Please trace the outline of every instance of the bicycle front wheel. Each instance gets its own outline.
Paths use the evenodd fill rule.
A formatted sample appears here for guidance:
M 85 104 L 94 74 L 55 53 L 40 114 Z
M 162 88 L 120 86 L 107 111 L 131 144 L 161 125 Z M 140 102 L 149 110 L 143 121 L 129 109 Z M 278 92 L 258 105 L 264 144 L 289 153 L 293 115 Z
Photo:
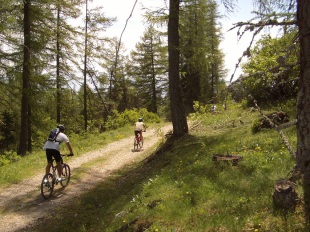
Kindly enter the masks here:
M 137 150 L 139 145 L 137 139 L 138 138 L 134 138 L 134 150 Z
M 139 143 L 140 148 L 144 147 L 143 146 L 143 137 L 141 137 L 141 139 Z
M 54 187 L 53 175 L 49 173 L 49 174 L 44 175 L 44 176 L 41 183 L 41 194 L 44 199 L 47 199 L 52 195 Z
M 63 165 L 62 172 L 62 181 L 60 182 L 62 187 L 66 187 L 69 183 L 71 175 L 71 173 L 69 165 L 64 163 Z

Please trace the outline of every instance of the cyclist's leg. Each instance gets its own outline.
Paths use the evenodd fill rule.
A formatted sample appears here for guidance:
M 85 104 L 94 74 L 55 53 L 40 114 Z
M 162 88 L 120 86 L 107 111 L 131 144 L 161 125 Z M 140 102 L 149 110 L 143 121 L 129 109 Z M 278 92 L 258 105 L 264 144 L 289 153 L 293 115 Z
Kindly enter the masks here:
M 138 149 L 138 132 L 140 132 L 135 130 L 134 133 L 135 133 L 134 144 L 134 150 Z
M 143 140 L 142 131 L 141 129 L 140 136 L 140 146 L 142 149 L 143 145 Z
M 137 139 L 139 132 L 139 131 L 135 131 L 135 136 Z
M 59 151 L 58 150 L 54 150 L 54 157 L 56 162 L 56 166 L 59 178 L 60 176 L 61 178 L 62 172 L 62 159 Z
M 46 174 L 50 173 L 50 171 L 52 164 L 50 163 L 48 163 L 46 167 Z
M 47 160 L 46 171 L 45 170 L 46 174 L 50 173 L 50 171 L 52 164 L 53 150 L 51 149 L 46 149 L 46 156 Z
M 138 130 L 139 138 L 139 143 L 141 141 L 142 137 L 142 130 L 140 130 L 139 132 Z
M 61 177 L 62 173 L 62 166 L 61 161 L 55 163 L 58 165 L 56 166 L 57 168 L 58 176 Z

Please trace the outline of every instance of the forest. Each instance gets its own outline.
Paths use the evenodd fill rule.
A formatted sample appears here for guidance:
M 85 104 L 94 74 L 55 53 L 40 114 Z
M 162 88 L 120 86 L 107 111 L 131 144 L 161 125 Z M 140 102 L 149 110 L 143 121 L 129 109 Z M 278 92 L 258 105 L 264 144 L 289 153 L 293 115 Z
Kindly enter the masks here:
M 310 95 L 310 52 L 309 18 L 310 2 L 299 0 L 253 0 L 256 17 L 233 24 L 231 30 L 236 30 L 239 39 L 246 33 L 251 33 L 253 37 L 243 55 L 236 62 L 235 70 L 242 68 L 242 75 L 236 78 L 234 72 L 226 84 L 227 74 L 224 63 L 224 55 L 220 48 L 222 31 L 218 20 L 221 16 L 218 10 L 219 4 L 223 4 L 228 11 L 234 11 L 234 0 L 215 1 L 211 0 L 170 0 L 167 8 L 146 11 L 144 16 L 146 25 L 143 35 L 133 50 L 126 54 L 126 47 L 119 38 L 109 38 L 109 28 L 116 19 L 105 17 L 104 7 L 92 7 L 92 0 L 3 0 L 0 9 L 0 91 L 0 156 L 4 159 L 13 156 L 25 156 L 35 150 L 40 149 L 49 131 L 59 123 L 66 125 L 69 133 L 83 136 L 113 130 L 135 122 L 138 117 L 142 117 L 149 122 L 170 121 L 173 126 L 173 137 L 177 139 L 188 133 L 187 117 L 196 110 L 197 105 L 208 108 L 212 105 L 224 105 L 225 111 L 227 101 L 234 101 L 250 107 L 268 109 L 272 107 L 284 108 L 293 102 L 296 107 L 296 119 L 293 123 L 297 130 L 297 148 L 295 152 L 286 144 L 296 161 L 291 179 L 303 179 L 305 210 L 308 220 L 310 220 L 310 182 L 309 151 L 310 115 L 308 111 Z M 271 36 L 270 30 L 277 30 L 277 36 Z M 284 141 L 285 137 L 279 128 L 275 125 Z M 81 25 L 76 25 L 73 21 L 81 21 Z
M 148 119 L 141 110 L 153 113 L 164 119 L 170 120 L 168 88 L 168 52 L 167 31 L 168 9 L 162 9 L 152 12 L 146 12 L 145 17 L 147 25 L 143 36 L 132 52 L 126 54 L 124 46 L 117 38 L 109 38 L 109 28 L 115 19 L 105 17 L 104 7 L 93 7 L 92 1 L 35 1 L 4 1 L 1 7 L 1 130 L 0 147 L 2 151 L 14 151 L 23 156 L 42 145 L 36 143 L 59 123 L 65 124 L 69 131 L 73 133 L 95 132 L 114 129 L 127 123 L 133 124 L 137 113 Z M 180 18 L 181 33 L 180 38 L 180 61 L 181 85 L 186 113 L 193 112 L 193 101 L 199 101 L 206 104 L 220 100 L 220 94 L 225 88 L 224 78 L 223 53 L 219 50 L 220 36 L 220 26 L 216 23 L 219 15 L 215 1 L 190 1 L 182 3 Z M 119 122 L 118 114 L 133 114 L 129 121 Z M 81 25 L 76 25 L 72 22 L 81 20 Z

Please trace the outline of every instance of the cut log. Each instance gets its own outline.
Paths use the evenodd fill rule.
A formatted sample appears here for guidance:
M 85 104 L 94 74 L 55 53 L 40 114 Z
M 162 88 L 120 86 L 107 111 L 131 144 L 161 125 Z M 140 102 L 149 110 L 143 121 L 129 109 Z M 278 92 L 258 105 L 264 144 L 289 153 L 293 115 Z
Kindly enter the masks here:
M 213 157 L 213 161 L 232 161 L 233 166 L 239 165 L 238 164 L 239 160 L 243 159 L 243 157 L 239 155 L 231 155 L 227 154 L 229 155 L 218 154 L 214 154 Z

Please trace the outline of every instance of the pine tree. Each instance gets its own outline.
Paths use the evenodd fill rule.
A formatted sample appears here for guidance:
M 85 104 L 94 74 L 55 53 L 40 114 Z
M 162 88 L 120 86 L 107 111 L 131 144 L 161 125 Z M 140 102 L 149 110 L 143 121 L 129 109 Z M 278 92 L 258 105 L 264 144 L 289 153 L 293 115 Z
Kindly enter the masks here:
M 167 53 L 166 46 L 162 42 L 161 33 L 155 30 L 154 26 L 149 26 L 141 39 L 142 41 L 136 44 L 136 50 L 131 52 L 132 68 L 131 66 L 130 75 L 133 79 L 133 86 L 134 84 L 140 103 L 135 107 L 139 108 L 143 107 L 148 109 L 148 111 L 156 113 L 158 112 L 158 105 L 161 99 L 167 91 L 167 72 L 166 74 L 167 66 Z
M 75 59 L 77 55 L 75 54 L 73 44 L 75 43 L 76 39 L 79 35 L 78 29 L 70 25 L 68 21 L 72 19 L 75 20 L 78 18 L 81 13 L 80 8 L 82 4 L 82 0 L 77 0 L 70 2 L 63 0 L 58 0 L 55 7 L 56 27 L 55 29 L 56 33 L 54 42 L 53 42 L 56 55 L 56 98 L 57 104 L 56 109 L 57 113 L 56 122 L 61 123 L 61 113 L 63 106 L 67 105 L 62 100 L 62 90 L 72 78 L 67 79 L 73 71 L 73 67 L 69 65 L 69 63 L 73 64 L 77 63 Z
M 220 33 L 219 28 L 216 22 L 219 17 L 216 10 L 218 5 L 213 1 L 196 0 L 194 1 L 185 1 L 182 6 L 182 10 L 180 27 L 181 49 L 181 61 L 182 79 L 181 79 L 184 102 L 187 112 L 193 112 L 193 101 L 199 101 L 203 103 L 216 103 L 216 98 L 218 93 L 218 89 L 224 77 L 225 72 L 223 66 L 223 55 L 219 48 L 220 38 Z
M 104 49 L 104 43 L 107 39 L 99 33 L 103 31 L 110 25 L 113 20 L 104 16 L 102 12 L 102 7 L 90 8 L 88 0 L 86 0 L 85 4 L 86 8 L 85 23 L 84 34 L 85 32 L 84 43 L 84 60 L 83 69 L 84 85 L 83 83 L 84 89 L 84 108 L 83 112 L 84 118 L 84 130 L 87 130 L 88 124 L 88 111 L 87 96 L 88 92 L 87 88 L 88 84 L 88 76 L 96 74 L 96 66 L 103 62 L 100 60 L 104 58 L 104 54 L 101 53 Z M 96 85 L 94 78 L 89 81 Z

